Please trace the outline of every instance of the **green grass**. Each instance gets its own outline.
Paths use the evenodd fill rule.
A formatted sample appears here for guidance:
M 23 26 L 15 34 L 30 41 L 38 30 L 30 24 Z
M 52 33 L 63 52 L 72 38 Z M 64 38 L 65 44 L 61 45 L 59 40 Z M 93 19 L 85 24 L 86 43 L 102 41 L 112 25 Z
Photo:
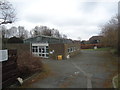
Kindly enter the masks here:
M 99 49 L 94 49 L 96 50 L 103 51 L 107 51 L 111 49 L 112 48 L 97 48 Z
M 117 50 L 113 48 L 107 47 L 108 48 L 103 48 L 91 49 L 80 49 L 83 50 L 88 50 L 101 51 L 107 51 L 112 54 L 117 55 L 118 54 Z

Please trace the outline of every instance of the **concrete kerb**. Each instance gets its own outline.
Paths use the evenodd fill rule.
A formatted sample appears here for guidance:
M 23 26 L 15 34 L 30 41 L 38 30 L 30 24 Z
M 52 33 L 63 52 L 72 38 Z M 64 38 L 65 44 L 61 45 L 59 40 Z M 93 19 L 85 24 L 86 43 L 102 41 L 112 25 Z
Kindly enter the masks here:
M 114 76 L 112 80 L 113 88 L 118 88 L 115 83 L 115 79 L 119 76 L 117 75 L 115 76 Z

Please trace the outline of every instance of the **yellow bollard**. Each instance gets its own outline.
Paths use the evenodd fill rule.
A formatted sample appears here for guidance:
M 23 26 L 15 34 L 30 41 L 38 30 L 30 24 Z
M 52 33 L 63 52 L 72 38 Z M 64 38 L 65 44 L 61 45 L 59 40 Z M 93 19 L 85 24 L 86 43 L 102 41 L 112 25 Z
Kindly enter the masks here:
M 62 60 L 62 55 L 58 55 L 57 59 L 58 57 L 58 60 Z

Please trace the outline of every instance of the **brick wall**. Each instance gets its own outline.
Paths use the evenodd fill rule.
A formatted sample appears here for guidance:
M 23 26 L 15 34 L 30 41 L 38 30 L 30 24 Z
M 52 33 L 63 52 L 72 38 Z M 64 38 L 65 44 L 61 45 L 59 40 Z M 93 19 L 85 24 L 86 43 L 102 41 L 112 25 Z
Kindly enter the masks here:
M 78 43 L 72 43 L 70 44 L 49 44 L 49 51 L 55 50 L 54 51 L 54 53 L 52 54 L 50 54 L 50 58 L 57 59 L 58 54 L 59 55 L 62 55 L 64 60 L 65 58 L 66 60 L 66 58 L 68 54 L 71 58 L 72 57 L 80 53 L 80 44 Z M 71 47 L 75 47 L 75 51 L 71 52 L 68 52 L 68 48 L 73 48 Z
M 66 58 L 68 54 L 71 58 L 72 57 L 80 53 L 80 44 L 78 43 L 72 43 L 70 44 L 65 44 L 65 56 Z M 69 52 L 68 53 L 68 48 L 73 48 L 71 47 L 75 47 L 75 51 Z
M 57 58 L 58 55 L 62 55 L 63 57 L 64 58 L 65 58 L 64 55 L 65 57 L 64 52 L 64 44 L 49 44 L 49 51 L 53 51 L 54 50 L 53 54 L 50 54 L 50 58 L 54 59 L 58 59 Z

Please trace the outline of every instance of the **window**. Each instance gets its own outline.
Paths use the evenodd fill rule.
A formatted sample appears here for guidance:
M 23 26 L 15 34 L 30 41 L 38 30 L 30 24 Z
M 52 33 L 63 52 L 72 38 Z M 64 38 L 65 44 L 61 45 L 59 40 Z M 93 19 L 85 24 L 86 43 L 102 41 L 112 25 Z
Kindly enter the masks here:
M 76 51 L 76 48 L 74 46 L 74 51 Z
M 39 52 L 41 52 L 41 49 L 39 47 Z
M 70 51 L 73 52 L 73 47 L 71 47 Z
M 68 53 L 70 53 L 70 48 L 68 48 Z
M 43 47 L 42 49 L 42 53 L 45 53 L 45 49 Z
M 49 49 L 46 49 L 46 53 L 49 53 Z
M 44 55 L 46 54 L 42 54 L 42 57 L 46 56 Z
M 42 55 L 43 54 L 39 54 L 40 58 Z
M 39 45 L 34 46 L 36 45 L 32 46 L 32 53 L 36 56 L 47 58 L 49 57 L 49 47 L 45 45 L 46 46 L 42 45 L 41 46 Z
M 38 52 L 37 46 L 33 46 L 32 48 L 32 52 Z

